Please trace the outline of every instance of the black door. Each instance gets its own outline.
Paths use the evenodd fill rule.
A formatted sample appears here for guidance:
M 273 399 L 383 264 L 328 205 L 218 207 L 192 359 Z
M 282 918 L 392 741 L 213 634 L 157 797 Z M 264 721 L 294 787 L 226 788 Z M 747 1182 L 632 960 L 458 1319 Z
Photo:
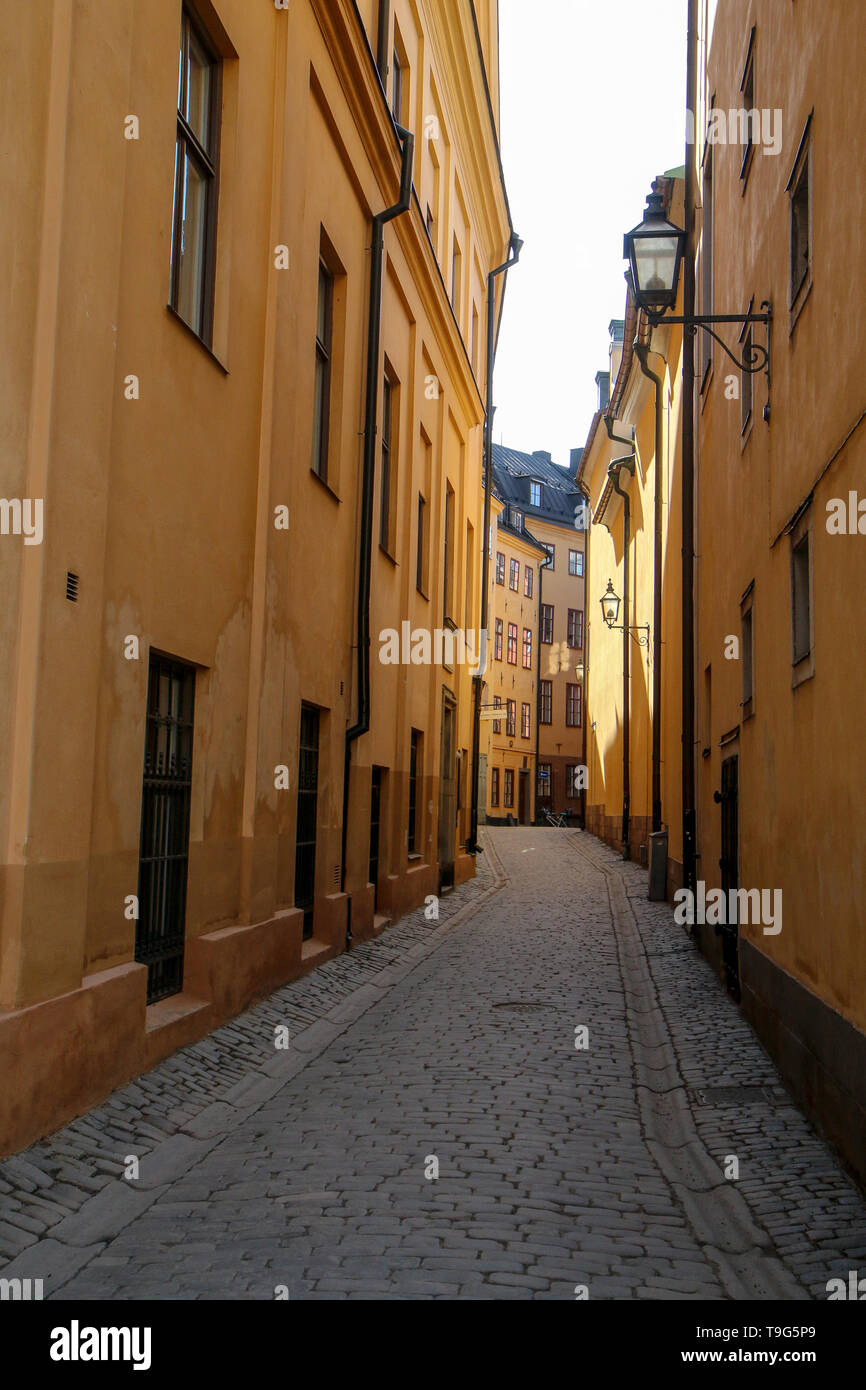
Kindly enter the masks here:
M 153 654 L 149 664 L 138 881 L 139 914 L 136 926 L 135 960 L 147 966 L 147 1003 L 151 1003 L 182 990 L 189 841 L 195 674 L 193 668 Z
M 721 884 L 725 897 L 726 906 L 730 908 L 731 901 L 730 892 L 738 887 L 738 756 L 733 756 L 723 761 L 721 794 L 719 799 L 721 808 Z M 723 958 L 727 987 L 733 998 L 739 1002 L 741 996 L 739 973 L 738 948 L 738 910 L 736 906 L 733 911 L 726 911 L 726 924 L 716 929 L 722 933 Z
M 295 876 L 295 905 L 304 912 L 303 939 L 309 939 L 313 933 L 313 917 L 314 913 L 319 742 L 319 710 L 304 703 L 301 709 Z
M 440 872 L 440 891 L 454 887 L 455 867 L 455 834 L 457 811 L 456 753 L 455 740 L 456 712 L 456 700 L 448 690 L 443 695 L 440 753 L 440 794 L 438 832 L 438 849 Z
M 528 822 L 528 810 L 529 772 L 526 770 L 519 770 L 518 797 L 518 817 L 520 825 L 526 825 Z
M 374 885 L 374 911 L 378 910 L 379 853 L 382 780 L 382 768 L 374 765 L 372 769 L 369 859 L 368 881 Z

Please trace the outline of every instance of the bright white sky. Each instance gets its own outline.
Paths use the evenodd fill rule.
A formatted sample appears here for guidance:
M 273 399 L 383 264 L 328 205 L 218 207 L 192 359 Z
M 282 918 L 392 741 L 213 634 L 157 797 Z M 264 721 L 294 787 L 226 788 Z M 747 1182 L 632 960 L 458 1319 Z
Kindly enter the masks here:
M 514 227 L 525 243 L 519 266 L 510 272 L 495 374 L 494 440 L 523 451 L 548 450 L 557 463 L 568 464 L 570 449 L 584 444 L 596 401 L 595 373 L 608 368 L 609 320 L 624 317 L 625 291 L 622 235 L 640 221 L 654 176 L 684 163 L 686 79 L 686 0 L 500 0 L 502 154 Z

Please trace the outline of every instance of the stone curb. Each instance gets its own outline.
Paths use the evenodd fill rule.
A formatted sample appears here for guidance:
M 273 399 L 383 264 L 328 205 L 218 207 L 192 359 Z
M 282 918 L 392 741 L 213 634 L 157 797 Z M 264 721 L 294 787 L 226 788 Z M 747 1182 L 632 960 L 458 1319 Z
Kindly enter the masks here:
M 617 865 L 623 861 L 593 852 L 596 843 L 585 835 L 568 837 L 572 848 L 605 877 L 623 981 L 627 1023 L 642 1125 L 650 1153 L 682 1209 L 728 1295 L 734 1299 L 808 1300 L 809 1294 L 773 1253 L 772 1243 L 741 1192 L 724 1178 L 722 1169 L 703 1144 L 694 1121 L 674 1042 L 666 1025 L 631 898 Z M 636 1008 L 635 995 L 639 990 L 643 1007 Z

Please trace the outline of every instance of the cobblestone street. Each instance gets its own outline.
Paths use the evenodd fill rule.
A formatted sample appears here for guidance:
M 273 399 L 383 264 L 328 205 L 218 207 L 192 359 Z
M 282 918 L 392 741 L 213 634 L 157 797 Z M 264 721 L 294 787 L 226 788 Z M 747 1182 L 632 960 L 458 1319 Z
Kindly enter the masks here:
M 273 1298 L 281 1286 L 296 1298 L 574 1298 L 582 1285 L 591 1299 L 825 1299 L 827 1280 L 866 1265 L 866 1205 L 834 1156 L 790 1102 L 768 1057 L 666 906 L 646 902 L 646 874 L 580 831 L 488 828 L 477 879 L 443 900 L 439 922 L 426 922 L 422 911 L 280 992 L 24 1154 L 0 1162 L 0 1250 L 8 1263 L 2 1274 L 45 1278 L 47 1297 L 99 1299 Z M 276 1051 L 274 1029 L 288 1024 L 291 1047 Z M 141 1159 L 138 1181 L 123 1177 L 127 1155 Z M 738 1160 L 739 1180 L 724 1177 L 729 1156 Z

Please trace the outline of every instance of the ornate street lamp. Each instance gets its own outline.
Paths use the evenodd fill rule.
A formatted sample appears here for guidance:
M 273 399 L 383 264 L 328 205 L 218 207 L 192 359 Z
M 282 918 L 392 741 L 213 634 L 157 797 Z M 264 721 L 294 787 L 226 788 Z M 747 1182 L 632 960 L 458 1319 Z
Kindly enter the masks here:
M 769 421 L 771 302 L 763 301 L 760 313 L 678 316 L 666 313 L 676 305 L 680 271 L 687 241 L 687 233 L 665 218 L 661 181 L 656 180 L 648 199 L 642 222 L 625 235 L 623 255 L 630 267 L 628 276 L 637 305 L 645 311 L 651 327 L 680 324 L 694 336 L 701 327 L 713 338 L 741 371 L 752 375 L 764 370 L 767 377 L 768 403 L 764 410 L 764 419 Z M 746 326 L 754 323 L 766 325 L 766 345 L 747 340 L 741 357 L 736 356 L 710 325 L 740 324 L 745 334 Z
M 606 592 L 600 599 L 604 621 L 609 628 L 613 628 L 618 616 L 621 600 L 614 590 L 609 578 Z
M 664 213 L 664 199 L 654 183 L 652 193 L 648 196 L 647 205 L 642 222 L 624 237 L 624 258 L 629 261 L 635 296 L 639 305 L 650 313 L 660 313 L 675 307 L 680 269 L 686 242 L 686 232 L 667 220 Z
M 612 582 L 609 577 L 607 589 L 599 601 L 602 607 L 603 620 L 611 631 L 627 631 L 632 634 L 637 633 L 642 634 L 635 639 L 640 647 L 649 647 L 649 625 L 618 625 L 616 621 L 618 616 L 621 602 L 620 598 L 613 589 Z

